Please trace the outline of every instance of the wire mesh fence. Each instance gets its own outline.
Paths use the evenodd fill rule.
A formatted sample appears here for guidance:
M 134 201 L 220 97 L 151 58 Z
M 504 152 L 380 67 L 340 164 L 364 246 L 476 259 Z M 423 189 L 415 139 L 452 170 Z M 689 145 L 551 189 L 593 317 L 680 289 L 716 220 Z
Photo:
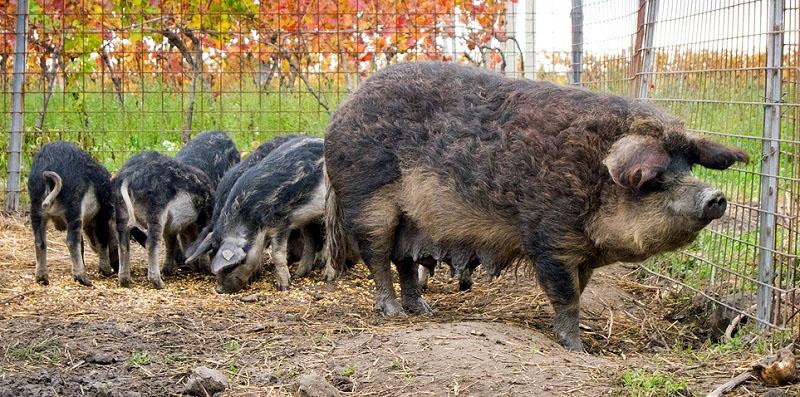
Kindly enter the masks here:
M 244 153 L 273 136 L 294 131 L 322 135 L 330 113 L 364 78 L 390 63 L 429 59 L 469 63 L 520 78 L 534 78 L 652 101 L 681 117 L 692 132 L 747 149 L 753 161 L 726 172 L 696 170 L 698 176 L 725 191 L 730 200 L 728 216 L 708 227 L 685 251 L 652 259 L 643 267 L 675 286 L 701 294 L 770 330 L 797 332 L 800 303 L 797 259 L 800 194 L 800 114 L 798 92 L 800 44 L 800 0 L 734 0 L 703 2 L 688 0 L 605 0 L 561 2 L 482 0 L 413 1 L 359 0 L 250 1 L 246 2 L 196 1 L 103 2 L 87 0 L 31 1 L 28 8 L 21 169 L 23 184 L 33 151 L 46 142 L 62 139 L 77 143 L 114 172 L 133 154 L 146 149 L 174 153 L 187 138 L 205 129 L 227 130 Z M 0 5 L 0 106 L 4 115 L 11 114 L 15 27 L 19 0 Z M 9 169 L 11 117 L 2 117 L 1 165 Z M 4 172 L 0 184 L 9 186 Z
M 695 169 L 698 176 L 723 190 L 730 199 L 728 214 L 723 220 L 710 225 L 691 246 L 679 253 L 661 256 L 646 263 L 645 268 L 673 285 L 698 293 L 766 329 L 775 330 L 777 339 L 798 330 L 797 313 L 800 303 L 798 294 L 797 223 L 798 177 L 797 170 L 797 45 L 798 3 L 780 0 L 707 2 L 654 0 L 626 1 L 609 0 L 584 4 L 583 85 L 590 89 L 632 96 L 654 102 L 682 118 L 691 132 L 747 149 L 753 159 L 750 163 L 725 172 Z M 627 30 L 608 28 L 615 25 L 628 26 Z

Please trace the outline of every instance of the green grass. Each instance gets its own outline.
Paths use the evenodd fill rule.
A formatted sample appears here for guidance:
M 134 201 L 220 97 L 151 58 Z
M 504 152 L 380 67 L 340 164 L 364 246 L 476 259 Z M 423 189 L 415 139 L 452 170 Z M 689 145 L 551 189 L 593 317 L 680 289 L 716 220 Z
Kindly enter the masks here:
M 150 356 L 148 352 L 136 351 L 131 354 L 131 356 L 128 360 L 128 364 L 132 366 L 140 366 L 142 367 L 150 365 L 152 361 Z
M 179 367 L 185 364 L 188 360 L 184 355 L 178 352 L 168 352 L 163 355 L 162 362 L 166 365 L 175 367 Z
M 45 143 L 57 140 L 68 140 L 88 151 L 112 172 L 118 170 L 130 156 L 145 150 L 155 150 L 172 154 L 180 148 L 184 113 L 189 95 L 171 84 L 155 82 L 146 82 L 124 96 L 125 107 L 121 105 L 109 85 L 105 87 L 87 80 L 86 84 L 68 84 L 65 90 L 57 87 L 50 101 L 42 129 L 36 130 L 35 125 L 43 100 L 40 86 L 29 86 L 25 98 L 25 129 L 23 149 L 23 186 L 25 185 L 32 154 Z M 301 132 L 322 136 L 329 116 L 312 94 L 298 86 L 289 90 L 275 86 L 261 92 L 253 85 L 246 84 L 234 92 L 228 92 L 215 96 L 206 92 L 198 95 L 192 119 L 192 133 L 210 129 L 219 129 L 229 132 L 242 152 L 248 152 L 263 142 L 275 136 Z M 0 185 L 5 185 L 10 117 L 0 117 L 0 132 L 7 138 L 0 140 Z M 322 85 L 323 101 L 334 110 L 343 95 L 338 88 Z M 11 108 L 11 96 L 0 97 L 0 109 L 7 116 Z
M 40 341 L 31 342 L 29 345 L 16 347 L 9 352 L 11 356 L 18 360 L 44 362 L 49 362 L 53 364 L 58 364 L 62 358 L 62 353 L 59 347 L 51 337 Z
M 340 371 L 340 375 L 344 377 L 349 377 L 355 374 L 356 372 L 356 368 L 352 366 L 347 366 Z
M 234 360 L 229 360 L 226 364 L 225 369 L 228 374 L 232 376 L 236 376 L 240 370 L 238 366 Z
M 223 344 L 224 349 L 229 352 L 234 352 L 238 351 L 241 347 L 241 345 L 239 341 L 235 339 L 228 339 L 230 340 L 226 340 Z
M 695 395 L 688 390 L 686 381 L 679 379 L 672 375 L 656 370 L 651 372 L 640 368 L 635 368 L 626 370 L 622 377 L 622 382 L 631 397 L 666 397 L 691 396 Z

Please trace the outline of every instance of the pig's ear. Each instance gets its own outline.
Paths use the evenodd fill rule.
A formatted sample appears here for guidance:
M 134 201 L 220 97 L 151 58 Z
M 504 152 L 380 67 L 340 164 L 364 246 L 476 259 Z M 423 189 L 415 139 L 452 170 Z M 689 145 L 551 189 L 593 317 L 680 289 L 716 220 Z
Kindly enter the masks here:
M 670 162 L 670 158 L 664 149 L 662 143 L 653 137 L 638 135 L 627 135 L 613 144 L 607 156 L 603 161 L 615 183 L 631 189 L 638 190 L 643 184 L 657 176 L 666 169 Z
M 197 260 L 200 256 L 206 253 L 211 250 L 211 247 L 214 233 L 212 232 L 208 233 L 204 239 L 195 247 L 191 246 L 187 249 L 187 253 L 189 257 L 185 259 L 185 263 L 190 264 Z
M 749 156 L 742 148 L 731 148 L 713 141 L 705 139 L 694 139 L 691 151 L 691 161 L 695 163 L 711 169 L 723 170 L 728 168 L 736 162 L 740 162 L 745 163 L 749 162 Z
M 234 266 L 242 262 L 245 258 L 246 254 L 242 248 L 232 243 L 225 242 L 219 249 L 213 259 L 211 265 L 211 272 L 216 275 L 221 271 L 229 267 Z

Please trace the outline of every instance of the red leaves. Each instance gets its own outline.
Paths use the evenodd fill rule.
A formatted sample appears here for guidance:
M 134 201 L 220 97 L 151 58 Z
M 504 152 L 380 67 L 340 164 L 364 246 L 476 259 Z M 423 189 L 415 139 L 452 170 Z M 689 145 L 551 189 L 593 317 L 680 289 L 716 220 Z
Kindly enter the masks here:
M 169 27 L 177 31 L 187 29 L 194 33 L 203 52 L 204 73 L 241 72 L 243 66 L 256 60 L 270 64 L 289 54 L 303 61 L 304 68 L 320 70 L 324 73 L 342 66 L 342 57 L 348 70 L 362 73 L 397 59 L 461 59 L 467 53 L 471 59 L 481 59 L 482 50 L 495 48 L 504 37 L 506 0 L 244 0 L 240 2 L 229 0 L 142 0 L 124 3 L 95 0 L 38 0 L 39 19 L 32 15 L 31 24 L 42 38 L 62 38 L 66 63 L 87 58 L 91 52 L 98 52 L 106 42 L 105 52 L 120 70 L 135 70 L 147 73 L 162 73 L 179 85 L 191 68 L 173 45 L 163 43 L 162 29 Z M 11 43 L 6 36 L 0 37 L 0 48 L 8 53 Z M 88 69 L 65 68 L 70 71 L 90 72 L 100 70 L 94 61 Z M 185 36 L 178 34 L 193 55 L 195 45 Z M 498 53 L 484 59 L 489 63 L 502 62 Z M 6 29 L 5 19 L 0 11 L 0 29 Z M 42 49 L 33 49 L 32 59 L 36 59 Z M 236 73 L 224 73 L 219 76 L 236 76 Z M 285 68 L 280 66 L 277 73 L 283 73 Z

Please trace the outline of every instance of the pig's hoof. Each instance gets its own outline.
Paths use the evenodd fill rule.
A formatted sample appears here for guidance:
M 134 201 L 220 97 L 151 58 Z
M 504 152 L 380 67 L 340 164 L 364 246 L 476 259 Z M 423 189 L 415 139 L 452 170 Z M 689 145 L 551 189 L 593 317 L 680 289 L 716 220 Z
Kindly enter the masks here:
M 101 267 L 100 270 L 100 272 L 101 276 L 106 277 L 110 277 L 114 275 L 116 273 L 115 272 L 110 266 L 105 268 Z
M 149 277 L 148 275 L 148 280 L 149 280 L 153 288 L 158 289 L 162 289 L 166 286 L 165 285 L 163 281 L 160 277 Z
M 433 311 L 430 305 L 421 297 L 414 298 L 404 299 L 403 303 L 403 307 L 407 310 L 415 314 L 420 315 L 432 314 Z
M 133 283 L 132 284 L 132 280 L 129 277 L 125 278 L 121 278 L 123 277 L 119 278 L 119 283 L 121 287 L 127 288 L 131 288 Z
M 49 285 L 49 279 L 48 275 L 37 275 L 36 278 L 37 283 L 41 285 Z
M 284 285 L 278 284 L 277 286 L 278 290 L 283 292 L 288 291 L 289 287 L 288 285 Z
M 308 274 L 311 270 L 311 266 L 299 266 L 296 270 L 293 275 L 294 278 L 299 278 L 303 277 Z
M 378 310 L 385 316 L 390 317 L 401 316 L 406 314 L 402 306 L 397 300 L 392 298 L 393 299 L 385 299 L 377 305 Z
M 162 273 L 166 276 L 171 276 L 175 274 L 176 272 L 176 266 L 174 265 L 164 265 L 162 269 Z
M 79 274 L 81 275 L 74 275 L 74 280 L 85 286 L 90 287 L 92 286 L 92 283 L 88 277 L 84 274 Z
M 561 337 L 560 343 L 566 350 L 574 352 L 582 353 L 586 353 L 585 348 L 579 337 Z
M 473 285 L 472 281 L 460 281 L 459 284 L 459 290 L 462 291 L 468 291 L 472 289 L 472 285 Z

